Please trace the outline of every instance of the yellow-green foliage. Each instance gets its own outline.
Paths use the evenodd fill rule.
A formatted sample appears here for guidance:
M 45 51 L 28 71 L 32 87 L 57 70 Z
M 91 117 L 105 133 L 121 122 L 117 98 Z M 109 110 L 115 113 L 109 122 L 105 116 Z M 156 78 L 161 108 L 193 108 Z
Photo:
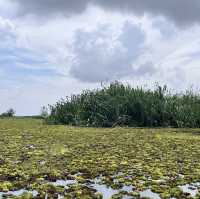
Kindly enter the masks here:
M 41 120 L 27 119 L 2 119 L 0 122 L 0 190 L 3 191 L 24 188 L 37 190 L 43 197 L 47 190 L 53 194 L 62 192 L 62 189 L 55 188 L 44 186 L 45 181 L 52 181 L 58 179 L 68 178 L 71 174 L 82 173 L 83 175 L 75 177 L 80 183 L 80 185 L 71 189 L 74 195 L 79 198 L 91 198 L 87 195 L 91 193 L 81 185 L 88 179 L 93 179 L 98 176 L 103 175 L 103 182 L 114 187 L 114 179 L 124 184 L 131 184 L 135 187 L 134 194 L 149 187 L 154 191 L 161 194 L 164 198 L 171 196 L 177 197 L 183 193 L 176 187 L 182 184 L 193 182 L 200 179 L 200 129 L 153 129 L 115 128 L 111 129 L 97 128 L 79 128 L 63 126 L 44 125 Z M 66 198 L 71 197 L 71 192 L 66 194 Z M 100 196 L 93 193 L 93 196 L 100 198 Z M 121 175 L 112 176 L 120 172 Z M 185 176 L 182 179 L 181 175 Z

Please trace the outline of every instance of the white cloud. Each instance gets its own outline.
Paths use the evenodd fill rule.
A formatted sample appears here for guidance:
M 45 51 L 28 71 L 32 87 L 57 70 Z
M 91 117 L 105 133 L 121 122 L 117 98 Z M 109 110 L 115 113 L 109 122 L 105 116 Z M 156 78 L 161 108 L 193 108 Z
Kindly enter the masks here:
M 96 30 L 91 32 L 80 30 L 75 33 L 75 39 L 73 45 L 73 51 L 75 55 L 75 59 L 71 66 L 70 73 L 75 77 L 83 81 L 89 82 L 93 82 L 108 81 L 119 79 L 132 73 L 133 77 L 137 72 L 137 75 L 142 75 L 137 71 L 133 70 L 132 64 L 139 56 L 142 50 L 142 46 L 144 42 L 145 38 L 143 33 L 139 27 L 125 20 L 119 32 L 112 27 L 112 24 L 107 24 L 99 26 Z
M 88 8 L 85 13 L 68 18 L 58 16 L 47 21 L 40 21 L 32 16 L 26 16 L 22 18 L 6 18 L 5 15 L 0 17 L 0 35 L 2 39 L 0 43 L 0 60 L 7 60 L 10 65 L 14 65 L 19 68 L 28 70 L 38 69 L 51 69 L 61 76 L 51 74 L 47 75 L 30 74 L 26 77 L 27 73 L 14 74 L 11 78 L 5 68 L 9 65 L 4 65 L 0 62 L 0 112 L 4 111 L 8 108 L 13 107 L 16 109 L 18 114 L 37 114 L 41 106 L 50 103 L 54 103 L 60 98 L 73 93 L 77 93 L 86 88 L 94 88 L 100 85 L 100 81 L 120 79 L 125 82 L 135 85 L 143 85 L 147 84 L 152 86 L 156 82 L 163 84 L 167 84 L 172 88 L 179 89 L 183 89 L 192 85 L 199 86 L 200 64 L 200 41 L 199 36 L 200 30 L 200 26 L 191 26 L 186 29 L 178 29 L 175 25 L 165 18 L 146 15 L 139 17 L 111 12 L 93 6 Z M 0 5 L 2 5 L 3 0 L 0 0 Z
M 8 0 L 0 0 L 0 16 L 7 18 L 15 18 L 17 14 L 17 9 L 19 9 L 19 8 L 16 1 Z
M 150 62 L 154 65 L 156 69 L 156 73 L 150 78 L 154 81 L 163 82 L 169 85 L 173 88 L 178 89 L 183 89 L 193 84 L 196 86 L 200 86 L 196 77 L 200 74 L 200 67 L 197 66 L 200 65 L 200 60 L 198 55 L 200 52 L 200 41 L 199 37 L 200 27 L 198 26 L 194 26 L 184 30 L 177 29 L 173 26 L 168 26 L 168 31 L 174 33 L 171 35 L 163 35 L 160 26 L 155 26 L 154 20 L 157 19 L 148 20 L 145 18 L 141 21 L 142 27 L 146 35 L 146 49 L 138 61 L 138 65 L 145 62 Z M 165 23 L 166 25 L 170 22 L 166 21 Z

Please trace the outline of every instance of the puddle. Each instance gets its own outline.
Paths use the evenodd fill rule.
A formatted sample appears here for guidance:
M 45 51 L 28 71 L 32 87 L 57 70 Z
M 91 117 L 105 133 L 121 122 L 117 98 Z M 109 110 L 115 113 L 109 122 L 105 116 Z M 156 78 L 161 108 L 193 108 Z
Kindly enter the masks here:
M 36 191 L 30 191 L 23 189 L 22 189 L 15 191 L 1 192 L 0 193 L 0 199 L 2 199 L 4 195 L 5 196 L 9 196 L 10 195 L 18 197 L 26 193 L 30 193 L 34 196 L 32 197 L 36 197 L 38 194 L 38 192 Z
M 199 186 L 195 186 L 194 183 L 192 185 L 188 184 L 181 186 L 178 187 L 185 193 L 188 193 L 192 196 L 190 197 L 195 197 L 196 196 L 198 192 L 198 188 L 197 187 Z
M 94 184 L 90 186 L 95 189 L 96 191 L 97 189 L 97 192 L 102 194 L 103 198 L 103 199 L 107 199 L 110 198 L 115 194 L 119 193 L 119 190 L 111 189 L 113 188 L 106 186 L 108 185 Z
M 101 177 L 100 177 L 90 181 L 93 183 L 88 182 L 87 184 L 82 184 L 85 185 L 96 190 L 98 193 L 102 194 L 102 199 L 106 199 L 110 198 L 114 195 L 119 193 L 124 190 L 124 195 L 121 199 L 132 199 L 133 197 L 128 195 L 132 192 L 133 192 L 135 187 L 132 185 L 124 185 L 122 188 L 118 189 L 113 189 L 112 187 L 108 186 L 105 184 L 103 184 L 103 181 Z M 194 198 L 198 193 L 198 189 L 200 186 L 200 182 L 195 182 L 197 183 L 193 183 L 180 186 L 179 187 L 184 193 L 188 193 Z M 22 195 L 25 193 L 31 193 L 35 198 L 38 194 L 37 190 L 31 191 L 25 189 L 21 189 L 17 191 L 1 192 L 0 193 L 0 199 L 3 199 L 3 196 L 7 196 L 11 195 L 17 197 Z M 55 186 L 61 186 L 66 188 L 67 189 L 70 185 L 77 184 L 77 180 L 73 179 L 69 179 L 71 180 L 58 180 L 55 182 L 47 182 Z M 147 189 L 147 190 L 140 192 L 140 197 L 146 197 L 152 199 L 161 199 L 160 195 L 151 191 L 151 189 Z M 58 195 L 58 199 L 64 199 L 64 196 L 60 195 Z M 175 198 L 170 198 L 173 199 Z
M 58 186 L 67 187 L 67 186 L 72 184 L 76 184 L 78 182 L 75 180 L 58 180 L 55 182 L 51 182 L 51 184 L 55 185 L 53 186 Z
M 161 199 L 161 196 L 160 198 L 159 194 L 153 192 L 149 189 L 146 190 L 142 192 L 140 192 L 140 197 L 147 197 L 151 199 Z
M 21 189 L 16 191 L 0 192 L 0 199 L 3 199 L 3 196 L 12 196 L 10 195 L 18 197 L 21 196 L 26 193 L 30 193 L 34 196 L 32 197 L 36 197 L 38 194 L 39 193 L 35 190 L 33 191 L 29 191 L 25 189 Z M 48 182 L 51 184 L 55 186 L 62 186 L 66 188 L 68 188 L 68 185 L 74 184 L 78 182 L 75 180 L 58 180 L 55 182 Z M 63 196 L 59 195 L 58 197 L 59 199 L 63 199 Z
M 194 182 L 196 183 L 191 183 L 191 185 L 196 187 L 199 188 L 200 186 L 200 182 Z
M 104 184 L 102 184 L 102 181 L 100 176 L 99 178 L 97 178 L 92 181 L 95 183 L 88 186 L 96 190 L 97 192 L 102 194 L 103 198 L 104 199 L 106 199 L 110 198 L 114 195 L 119 193 L 120 191 L 124 191 L 128 193 L 132 192 L 134 187 L 133 185 L 125 185 L 120 189 L 114 189 Z M 127 195 L 126 195 L 122 198 L 124 199 L 128 199 L 131 197 Z
M 93 183 L 90 187 L 94 188 L 96 190 L 103 195 L 103 199 L 107 199 L 112 197 L 114 195 L 120 193 L 120 191 L 124 191 L 128 193 L 130 193 L 134 191 L 134 186 L 132 185 L 125 185 L 120 189 L 112 189 L 111 187 L 104 185 L 106 184 L 101 184 L 101 180 L 98 178 L 94 180 L 94 185 Z M 161 196 L 160 198 L 159 194 L 153 192 L 149 189 L 146 190 L 140 193 L 140 197 L 147 197 L 151 199 L 161 199 Z M 133 197 L 125 194 L 122 198 L 123 199 L 133 199 Z
M 135 186 L 129 185 L 125 185 L 125 187 L 124 185 L 122 189 L 119 190 L 123 191 L 126 191 L 128 193 L 132 192 L 134 187 Z
M 102 184 L 102 182 L 101 178 L 97 178 L 93 180 L 93 184 L 87 184 L 87 186 L 92 188 L 96 190 L 97 192 L 102 194 L 102 199 L 106 199 L 110 198 L 114 195 L 119 193 L 120 191 L 124 191 L 128 193 L 130 193 L 133 191 L 134 187 L 133 185 L 125 185 L 120 189 L 114 189 L 104 184 Z M 62 186 L 68 188 L 68 185 L 75 184 L 78 182 L 75 180 L 56 180 L 58 181 L 51 183 L 55 186 Z M 152 199 L 161 199 L 159 195 L 153 192 L 149 189 L 146 190 L 140 193 L 140 196 L 143 197 L 148 197 Z M 122 199 L 129 199 L 133 198 L 132 196 L 124 195 Z M 63 197 L 61 196 L 59 196 L 59 199 L 63 199 Z

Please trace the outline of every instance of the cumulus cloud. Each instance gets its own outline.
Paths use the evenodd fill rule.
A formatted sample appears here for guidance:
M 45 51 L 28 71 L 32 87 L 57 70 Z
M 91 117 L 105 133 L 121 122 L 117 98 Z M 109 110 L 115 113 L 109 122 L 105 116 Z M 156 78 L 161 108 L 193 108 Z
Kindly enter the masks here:
M 41 57 L 35 54 L 28 49 L 27 50 L 24 46 L 20 46 L 18 43 L 18 36 L 16 28 L 12 21 L 0 17 L 0 36 L 1 40 L 0 45 L 0 63 L 1 69 L 6 69 L 9 67 L 13 67 L 17 66 L 22 67 L 27 67 L 27 64 L 30 69 L 34 64 L 36 66 L 44 63 L 44 59 L 41 59 Z
M 9 20 L 7 19 L 3 19 L 0 15 L 0 36 L 1 40 L 0 45 L 2 47 L 11 46 L 16 37 L 15 32 L 15 27 L 13 23 Z
M 179 25 L 189 25 L 200 22 L 200 0 L 169 0 L 165 1 L 157 0 L 128 0 L 124 1 L 120 0 L 63 0 L 54 1 L 56 0 L 42 0 L 38 1 L 32 0 L 26 1 L 28 0 L 15 0 L 18 4 L 18 14 L 23 15 L 30 14 L 38 16 L 44 16 L 48 19 L 50 15 L 60 14 L 69 16 L 73 14 L 79 14 L 85 10 L 89 5 L 96 5 L 111 10 L 118 11 L 126 13 L 128 12 L 132 14 L 141 16 L 145 14 L 149 14 L 155 16 L 162 16 L 166 17 L 170 19 Z
M 0 0 L 0 16 L 3 17 L 8 17 L 8 16 L 12 18 L 13 17 L 17 15 L 17 9 L 18 11 L 17 7 L 18 3 L 14 1 L 8 0 L 4 1 L 6 0 Z
M 156 0 L 75 0 L 33 0 L 0 0 L 0 96 L 0 112 L 10 107 L 14 107 L 19 114 L 38 114 L 41 105 L 54 103 L 60 98 L 75 92 L 79 93 L 82 89 L 99 87 L 101 81 L 120 80 L 135 85 L 152 85 L 156 82 L 166 84 L 175 89 L 184 89 L 192 84 L 199 87 L 200 61 L 200 41 L 199 37 L 200 29 L 198 25 L 192 27 L 192 24 L 199 23 L 199 0 L 170 0 L 166 1 Z M 178 28 L 185 25 L 191 25 L 185 28 Z
M 119 34 L 116 34 L 116 31 L 112 30 L 112 26 L 108 24 L 98 26 L 95 31 L 89 32 L 82 30 L 78 30 L 75 35 L 73 46 L 73 52 L 75 56 L 74 60 L 71 66 L 70 73 L 76 78 L 82 81 L 95 82 L 106 81 L 110 81 L 123 78 L 127 76 L 141 76 L 145 74 L 151 74 L 154 70 L 152 64 L 146 63 L 136 68 L 133 67 L 134 63 L 138 58 L 143 51 L 143 47 L 145 40 L 145 35 L 139 26 L 134 25 L 129 22 L 125 22 Z

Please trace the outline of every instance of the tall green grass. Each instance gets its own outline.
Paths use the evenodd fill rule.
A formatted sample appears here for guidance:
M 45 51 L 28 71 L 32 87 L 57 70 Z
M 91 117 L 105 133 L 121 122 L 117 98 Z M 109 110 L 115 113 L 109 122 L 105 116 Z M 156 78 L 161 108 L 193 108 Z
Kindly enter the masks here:
M 181 94 L 173 94 L 168 90 L 166 86 L 162 87 L 158 85 L 155 90 L 145 89 L 141 87 L 134 88 L 128 85 L 124 85 L 118 82 L 114 82 L 107 87 L 95 90 L 87 90 L 78 95 L 74 95 L 61 100 L 54 105 L 50 105 L 50 114 L 46 121 L 52 124 L 65 124 L 81 126 L 106 127 L 112 127 L 120 125 L 122 126 L 153 127 L 200 127 L 200 96 L 192 91 L 187 91 Z

